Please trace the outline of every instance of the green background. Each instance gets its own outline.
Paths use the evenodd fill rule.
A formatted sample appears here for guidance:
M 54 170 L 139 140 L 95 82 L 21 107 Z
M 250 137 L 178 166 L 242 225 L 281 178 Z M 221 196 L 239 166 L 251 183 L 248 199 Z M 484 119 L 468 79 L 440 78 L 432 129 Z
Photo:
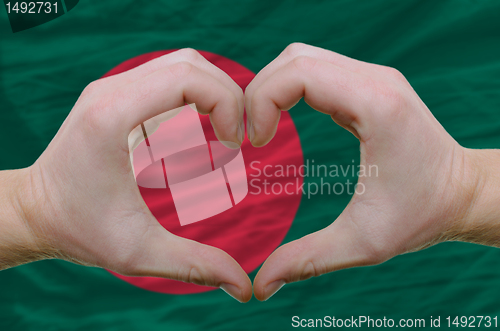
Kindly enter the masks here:
M 5 11 L 0 14 L 0 139 L 2 146 L 0 170 L 30 166 L 48 145 L 85 86 L 122 61 L 143 53 L 165 49 L 191 47 L 227 56 L 257 73 L 291 42 L 299 41 L 329 49 L 362 60 L 395 67 L 403 73 L 440 122 L 459 143 L 469 148 L 494 148 L 500 145 L 500 1 L 304 1 L 139 1 L 135 0 L 93 1 L 82 1 L 70 12 L 55 20 L 32 29 L 12 34 Z M 291 319 L 295 314 L 305 318 L 321 318 L 325 315 L 347 318 L 353 315 L 368 315 L 373 318 L 423 318 L 453 315 L 500 315 L 500 250 L 466 243 L 444 243 L 421 252 L 400 256 L 378 266 L 344 270 L 285 287 L 267 302 L 238 303 L 221 291 L 181 296 L 152 293 L 132 286 L 97 268 L 88 268 L 61 261 L 42 261 L 0 272 L 0 330 L 274 330 L 291 329 Z M 291 112 L 299 132 L 305 157 L 326 164 L 349 164 L 359 161 L 359 144 L 353 136 L 301 102 Z M 326 226 L 338 216 L 351 197 L 345 196 L 319 196 L 303 199 L 296 218 L 285 240 L 290 241 Z

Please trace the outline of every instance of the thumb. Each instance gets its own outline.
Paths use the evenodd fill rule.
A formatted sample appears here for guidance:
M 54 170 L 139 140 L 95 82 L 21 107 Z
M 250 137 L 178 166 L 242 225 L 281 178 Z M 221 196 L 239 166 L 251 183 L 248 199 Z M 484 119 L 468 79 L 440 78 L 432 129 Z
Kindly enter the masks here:
M 367 265 L 374 261 L 365 246 L 356 237 L 356 225 L 349 220 L 343 213 L 336 221 L 326 228 L 286 244 L 280 247 L 270 255 L 261 268 L 255 278 L 253 288 L 255 297 L 259 300 L 263 301 L 268 299 L 278 291 L 285 284 L 299 281 L 334 271 L 351 267 Z
M 166 278 L 201 285 L 219 287 L 238 301 L 243 302 L 250 301 L 252 294 L 252 286 L 249 277 L 237 262 L 228 254 L 220 249 L 174 235 L 166 230 L 158 224 L 158 226 L 151 226 L 144 238 L 140 251 L 136 252 L 127 267 L 117 271 L 128 276 L 149 276 Z

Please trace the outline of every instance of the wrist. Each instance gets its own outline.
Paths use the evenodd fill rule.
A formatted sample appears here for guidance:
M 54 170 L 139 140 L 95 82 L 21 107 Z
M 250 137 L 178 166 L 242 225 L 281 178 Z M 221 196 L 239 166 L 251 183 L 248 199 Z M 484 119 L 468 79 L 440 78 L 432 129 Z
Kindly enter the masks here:
M 463 175 L 462 182 L 459 186 L 465 187 L 463 191 L 458 190 L 455 194 L 459 197 L 456 203 L 464 205 L 463 212 L 457 221 L 453 240 L 463 241 L 485 245 L 500 247 L 500 163 L 500 150 L 477 150 L 464 148 Z
M 41 244 L 43 241 L 30 225 L 31 221 L 30 217 L 36 213 L 31 207 L 33 204 L 30 183 L 30 168 L 4 171 L 0 172 L 0 221 L 2 229 L 0 233 L 0 270 L 12 267 L 18 265 L 42 259 L 48 257 Z

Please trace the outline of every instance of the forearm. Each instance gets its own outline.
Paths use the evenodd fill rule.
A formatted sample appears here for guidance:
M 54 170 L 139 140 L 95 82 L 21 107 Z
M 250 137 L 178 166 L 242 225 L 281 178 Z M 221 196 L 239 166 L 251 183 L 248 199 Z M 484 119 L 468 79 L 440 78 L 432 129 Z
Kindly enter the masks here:
M 37 237 L 31 230 L 27 221 L 27 213 L 31 213 L 31 211 L 27 211 L 23 199 L 29 199 L 28 185 L 27 185 L 29 169 L 0 171 L 0 225 L 1 229 L 0 234 L 0 270 L 41 259 L 44 255 L 37 242 Z
M 469 192 L 471 202 L 466 214 L 464 216 L 456 235 L 455 240 L 470 242 L 490 246 L 500 247 L 500 150 L 477 150 L 465 149 L 467 159 L 466 174 L 468 178 Z

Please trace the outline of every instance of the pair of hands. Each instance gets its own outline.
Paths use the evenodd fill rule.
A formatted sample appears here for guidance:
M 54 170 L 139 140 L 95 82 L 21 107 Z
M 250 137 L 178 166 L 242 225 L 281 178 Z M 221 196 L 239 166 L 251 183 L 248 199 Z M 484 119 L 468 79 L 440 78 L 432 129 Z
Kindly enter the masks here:
M 303 97 L 311 107 L 330 116 L 339 125 L 350 131 L 360 140 L 361 164 L 378 165 L 379 177 L 363 177 L 358 180 L 366 186 L 365 194 L 354 196 L 340 216 L 326 228 L 280 247 L 267 259 L 254 280 L 253 291 L 258 300 L 266 300 L 284 284 L 346 268 L 380 263 L 396 255 L 420 249 L 445 240 L 460 240 L 468 223 L 482 182 L 469 155 L 474 152 L 463 148 L 445 131 L 399 72 L 391 68 L 358 61 L 330 51 L 302 44 L 292 44 L 258 74 L 243 93 L 232 79 L 193 50 L 185 49 L 163 56 L 124 73 L 95 81 L 85 89 L 55 137 L 41 156 L 31 167 L 19 170 L 10 176 L 18 183 L 16 209 L 20 220 L 16 238 L 25 251 L 24 258 L 11 259 L 10 265 L 46 258 L 60 258 L 85 265 L 103 267 L 125 275 L 162 277 L 222 288 L 239 301 L 246 302 L 252 297 L 252 283 L 238 263 L 222 250 L 172 235 L 157 222 L 142 199 L 135 181 L 129 155 L 128 135 L 139 124 L 152 117 L 188 103 L 195 103 L 200 113 L 209 115 L 218 139 L 241 144 L 244 138 L 243 112 L 246 105 L 248 138 L 254 146 L 262 146 L 271 140 L 276 130 L 281 111 L 290 109 Z

